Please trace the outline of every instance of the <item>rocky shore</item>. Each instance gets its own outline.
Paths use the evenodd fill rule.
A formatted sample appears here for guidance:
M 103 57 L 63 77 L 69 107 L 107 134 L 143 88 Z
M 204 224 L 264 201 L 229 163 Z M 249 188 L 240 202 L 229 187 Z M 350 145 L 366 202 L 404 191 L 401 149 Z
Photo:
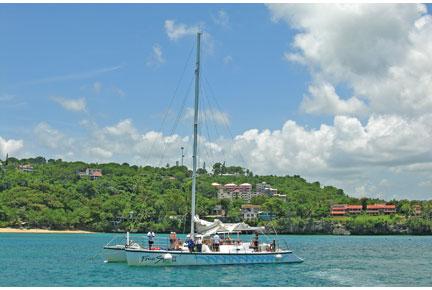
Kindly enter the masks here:
M 356 225 L 349 222 L 339 221 L 317 220 L 312 220 L 302 223 L 293 223 L 287 222 L 277 228 L 278 233 L 285 234 L 320 234 L 343 235 L 413 235 L 411 234 L 420 235 L 432 235 L 432 230 L 428 227 L 422 228 L 414 227 L 407 223 L 396 223 L 392 224 L 388 223 L 380 223 L 374 224 Z

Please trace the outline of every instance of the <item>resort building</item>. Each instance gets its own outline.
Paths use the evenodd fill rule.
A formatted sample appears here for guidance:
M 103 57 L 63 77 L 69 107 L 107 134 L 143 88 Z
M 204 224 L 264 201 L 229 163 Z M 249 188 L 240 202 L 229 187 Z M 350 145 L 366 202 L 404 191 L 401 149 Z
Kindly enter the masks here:
M 375 204 L 373 205 L 367 205 L 366 213 L 373 215 L 386 214 L 392 214 L 396 213 L 396 206 L 391 204 Z
M 30 173 L 34 171 L 33 168 L 33 166 L 29 164 L 24 164 L 26 165 L 18 165 L 18 169 L 22 172 L 30 172 Z
M 255 191 L 252 190 L 252 185 L 249 183 L 243 183 L 239 185 L 232 183 L 228 183 L 224 185 L 215 182 L 211 185 L 218 190 L 217 197 L 218 195 L 218 199 L 233 199 L 237 198 L 242 199 L 249 203 L 254 197 L 262 195 L 271 196 L 277 197 L 282 199 L 286 199 L 286 195 L 277 194 L 277 189 L 274 189 L 269 185 L 265 183 L 261 183 L 257 184 L 257 190 Z
M 361 205 L 336 204 L 331 206 L 331 212 L 330 212 L 332 216 L 342 216 L 360 214 L 364 212 Z M 375 204 L 373 205 L 367 205 L 367 209 L 366 209 L 365 213 L 372 215 L 387 214 L 392 214 L 396 213 L 396 206 L 391 204 Z
M 88 177 L 93 180 L 100 178 L 102 175 L 102 170 L 100 169 L 95 169 L 87 168 L 86 170 L 82 172 L 78 172 L 78 175 L 81 177 Z
M 362 206 L 360 205 L 356 205 L 340 204 L 336 204 L 331 207 L 331 215 L 336 216 L 343 216 L 351 214 L 358 214 L 362 212 Z
M 265 182 L 261 182 L 256 184 L 256 190 L 257 192 L 266 194 L 270 196 L 277 194 L 277 189 L 271 187 L 271 185 L 270 185 Z
M 257 219 L 260 211 L 261 207 L 260 205 L 246 204 L 245 204 L 241 206 L 241 213 L 243 216 L 243 218 L 244 220 Z

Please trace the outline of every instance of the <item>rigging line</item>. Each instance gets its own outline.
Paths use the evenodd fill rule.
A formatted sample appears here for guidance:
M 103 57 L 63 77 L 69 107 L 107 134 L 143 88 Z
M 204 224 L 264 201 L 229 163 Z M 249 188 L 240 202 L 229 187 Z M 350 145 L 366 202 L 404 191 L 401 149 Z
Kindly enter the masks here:
M 211 111 L 210 109 L 210 114 L 211 114 L 214 121 L 212 125 L 215 130 L 217 135 L 219 136 L 223 136 L 220 134 L 219 133 L 218 126 L 215 124 L 217 124 L 214 109 L 212 109 Z M 225 151 L 222 147 L 222 149 L 221 151 L 223 160 L 227 159 L 226 158 Z M 207 89 L 206 92 L 207 103 L 209 103 L 211 107 L 211 102 L 209 95 L 208 97 Z M 204 85 L 203 87 L 205 88 Z
M 214 94 L 212 87 L 207 79 L 204 74 L 203 78 L 204 80 L 207 84 L 210 90 L 212 96 L 219 110 L 222 112 L 221 108 Z M 224 124 L 228 131 L 232 140 L 232 141 L 234 145 L 234 137 L 230 128 L 228 122 L 221 122 Z M 242 161 L 245 167 L 247 164 L 243 156 L 241 153 L 242 152 L 238 152 L 239 155 L 242 160 Z
M 216 120 L 213 110 L 211 106 L 211 103 L 208 96 L 207 91 L 203 85 L 204 97 L 203 100 L 205 100 L 205 103 L 208 104 L 207 112 L 211 115 L 211 119 L 210 116 L 208 119 L 213 121 L 211 122 L 214 129 L 215 127 L 215 131 L 217 131 Z M 209 141 L 209 142 L 213 142 L 208 125 L 208 121 L 206 124 L 207 133 Z M 216 154 L 212 151 L 214 159 L 216 159 Z M 225 159 L 225 156 L 223 151 L 222 149 L 222 154 Z M 215 140 L 215 144 L 217 144 L 216 142 Z
M 162 132 L 164 126 L 169 113 L 172 106 L 175 98 L 182 82 L 187 68 L 192 55 L 193 49 L 194 51 L 195 44 L 193 44 L 189 52 L 189 54 L 185 63 L 182 71 L 181 76 L 178 81 L 167 108 L 164 114 L 161 124 L 159 128 L 159 132 Z M 148 155 L 150 155 L 153 150 L 154 145 L 156 141 L 156 138 L 152 143 L 150 147 L 150 150 L 144 160 L 147 159 Z
M 191 89 L 191 88 L 194 78 L 192 77 L 185 95 L 184 95 L 181 106 L 180 110 L 177 115 L 172 128 L 171 129 L 169 135 L 172 135 L 175 131 L 176 130 L 184 111 L 186 101 Z M 159 161 L 159 166 L 161 165 L 162 159 L 165 157 L 166 143 L 164 139 L 161 155 Z
M 211 142 L 211 140 L 208 128 L 208 121 L 209 119 L 205 110 L 206 109 L 205 102 L 205 95 L 201 87 L 200 89 L 202 98 L 201 99 L 201 104 L 200 102 L 201 110 L 201 114 L 202 126 L 199 127 L 200 135 L 203 139 L 203 132 L 202 134 L 203 128 L 207 129 L 207 134 L 208 142 L 212 143 Z M 211 158 L 208 147 L 206 146 L 200 146 L 203 147 L 208 161 L 212 159 Z
M 212 107 L 211 101 L 209 96 L 208 98 L 208 94 L 206 88 L 205 90 L 205 86 L 203 86 L 203 90 L 204 89 L 206 93 L 207 103 L 208 103 L 210 108 L 211 108 L 210 114 L 211 114 L 214 121 L 213 124 L 213 128 L 215 129 L 216 135 L 222 137 L 222 134 L 220 134 L 217 126 L 215 120 L 216 120 L 215 115 L 214 109 Z

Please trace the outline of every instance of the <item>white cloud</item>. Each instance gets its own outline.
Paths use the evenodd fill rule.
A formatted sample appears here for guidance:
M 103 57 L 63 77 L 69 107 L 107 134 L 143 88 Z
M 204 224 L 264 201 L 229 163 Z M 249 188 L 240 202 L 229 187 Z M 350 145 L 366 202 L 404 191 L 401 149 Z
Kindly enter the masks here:
M 202 33 L 201 37 L 204 48 L 202 53 L 212 54 L 214 51 L 215 44 L 212 36 L 209 32 L 204 30 L 204 23 L 197 25 L 191 25 L 191 26 L 181 23 L 176 23 L 175 20 L 166 20 L 164 24 L 166 34 L 171 41 L 176 41 L 187 36 L 196 36 L 197 33 L 200 32 Z
M 224 28 L 229 28 L 230 24 L 230 20 L 228 15 L 226 11 L 222 10 L 220 10 L 216 13 L 217 14 L 212 16 L 212 19 L 214 23 Z
M 201 109 L 199 117 L 201 123 L 202 122 L 214 122 L 218 124 L 224 125 L 228 125 L 230 122 L 229 116 L 227 113 L 219 111 L 220 110 L 210 109 L 205 109 L 203 112 Z M 194 109 L 189 107 L 188 106 L 184 115 L 184 119 L 188 120 L 192 120 L 194 116 Z
M 59 104 L 65 109 L 70 111 L 74 111 L 79 112 L 86 111 L 86 102 L 85 98 L 72 99 L 68 99 L 60 96 L 55 96 L 57 97 L 51 97 L 52 100 Z
M 182 38 L 186 36 L 195 35 L 198 33 L 196 32 L 202 31 L 201 27 L 197 25 L 193 26 L 189 26 L 185 24 L 181 23 L 176 23 L 175 20 L 166 20 L 164 25 L 166 33 L 170 40 L 174 40 L 174 41 Z
M 112 157 L 112 152 L 109 151 L 101 148 L 99 147 L 89 148 L 89 153 L 97 158 L 99 158 L 107 160 Z
M 59 150 L 63 152 L 66 152 L 73 149 L 73 145 L 74 139 L 66 136 L 58 130 L 52 127 L 47 122 L 41 122 L 34 128 L 33 133 L 35 134 L 36 138 L 40 144 L 47 148 L 52 149 Z
M 367 109 L 366 105 L 360 100 L 356 97 L 352 97 L 346 100 L 340 98 L 337 94 L 334 87 L 328 83 L 323 83 L 309 86 L 309 92 L 311 97 L 307 96 L 304 98 L 301 107 L 305 112 L 315 114 L 346 115 L 344 114 L 353 115 L 363 115 L 366 113 Z
M 149 57 L 147 61 L 146 65 L 152 67 L 157 67 L 164 63 L 165 61 L 164 56 L 163 58 L 162 50 L 161 46 L 157 43 L 153 45 L 152 49 L 152 53 Z
M 322 124 L 318 129 L 311 129 L 289 120 L 278 130 L 267 130 L 250 129 L 232 139 L 223 139 L 209 140 L 203 136 L 199 136 L 199 155 L 200 165 L 204 160 L 209 167 L 215 162 L 225 161 L 231 165 L 243 165 L 258 174 L 301 175 L 312 181 L 319 180 L 322 184 L 335 185 L 354 195 L 378 196 L 388 198 L 409 196 L 415 189 L 420 199 L 426 196 L 428 187 L 418 185 L 432 175 L 432 147 L 431 115 L 408 119 L 395 115 L 374 115 L 363 125 L 356 117 L 336 116 L 331 125 Z M 86 121 L 80 122 L 89 133 L 77 140 L 69 137 L 45 123 L 40 123 L 34 130 L 37 139 L 43 146 L 54 150 L 62 156 L 73 156 L 75 160 L 102 162 L 114 161 L 143 165 L 147 164 L 163 166 L 167 163 L 173 164 L 180 159 L 180 147 L 185 147 L 185 165 L 191 164 L 192 137 L 175 134 L 169 135 L 154 131 L 140 132 L 135 126 L 130 118 L 106 127 L 99 127 L 96 123 Z M 404 179 L 400 177 L 411 173 L 421 179 L 410 178 Z
M 23 148 L 24 144 L 23 140 L 8 139 L 8 140 L 0 136 L 0 159 L 4 159 L 4 156 L 7 154 L 13 154 L 19 151 Z
M 432 20 L 423 4 L 347 4 L 329 5 L 305 4 L 268 4 L 272 16 L 275 21 L 285 20 L 291 27 L 297 30 L 291 51 L 285 53 L 285 59 L 301 63 L 309 68 L 315 81 L 319 83 L 325 81 L 334 86 L 343 83 L 352 89 L 354 95 L 367 99 L 369 113 L 400 114 L 412 116 L 430 112 L 432 108 L 432 73 L 429 68 L 432 64 Z M 353 105 L 358 106 L 356 101 Z
M 139 138 L 137 130 L 134 127 L 131 119 L 126 119 L 117 123 L 116 125 L 112 126 L 105 127 L 104 130 L 107 134 L 115 136 L 128 136 L 132 139 L 136 139 Z

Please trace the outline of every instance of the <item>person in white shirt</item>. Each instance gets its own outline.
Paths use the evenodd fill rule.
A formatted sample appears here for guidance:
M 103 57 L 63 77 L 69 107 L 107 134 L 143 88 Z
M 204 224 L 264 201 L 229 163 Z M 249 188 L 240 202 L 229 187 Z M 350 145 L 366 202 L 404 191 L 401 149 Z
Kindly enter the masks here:
M 212 239 L 213 243 L 213 250 L 217 252 L 219 252 L 220 238 L 218 234 L 216 233 L 213 237 Z
M 149 250 L 153 249 L 152 248 L 153 243 L 154 244 L 155 233 L 151 231 L 150 230 L 147 234 L 148 240 Z

